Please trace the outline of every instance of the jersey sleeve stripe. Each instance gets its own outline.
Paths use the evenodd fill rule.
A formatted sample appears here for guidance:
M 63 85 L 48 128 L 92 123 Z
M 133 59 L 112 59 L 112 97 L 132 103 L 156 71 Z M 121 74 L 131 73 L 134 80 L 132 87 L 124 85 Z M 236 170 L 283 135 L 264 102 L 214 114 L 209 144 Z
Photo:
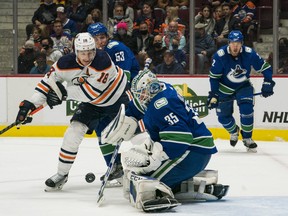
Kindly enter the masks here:
M 41 91 L 46 93 L 47 94 L 49 90 L 49 88 L 44 85 L 40 82 L 39 82 L 36 87 L 36 89 L 42 90 Z

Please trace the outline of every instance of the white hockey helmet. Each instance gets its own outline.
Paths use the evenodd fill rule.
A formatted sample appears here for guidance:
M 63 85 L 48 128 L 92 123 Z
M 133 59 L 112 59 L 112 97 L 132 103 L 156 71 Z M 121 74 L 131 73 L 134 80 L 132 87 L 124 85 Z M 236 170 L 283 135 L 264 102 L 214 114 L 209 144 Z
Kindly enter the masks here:
M 138 75 L 133 78 L 131 86 L 131 90 L 134 96 L 138 101 L 144 110 L 146 110 L 149 103 L 154 96 L 160 91 L 161 91 L 161 87 L 159 82 L 155 74 L 153 73 L 148 69 L 144 69 L 143 71 L 139 71 Z
M 87 32 L 83 32 L 85 33 L 78 33 L 75 38 L 74 43 L 74 50 L 77 57 L 77 51 L 85 51 L 94 50 L 96 53 L 96 48 L 95 41 L 91 34 Z

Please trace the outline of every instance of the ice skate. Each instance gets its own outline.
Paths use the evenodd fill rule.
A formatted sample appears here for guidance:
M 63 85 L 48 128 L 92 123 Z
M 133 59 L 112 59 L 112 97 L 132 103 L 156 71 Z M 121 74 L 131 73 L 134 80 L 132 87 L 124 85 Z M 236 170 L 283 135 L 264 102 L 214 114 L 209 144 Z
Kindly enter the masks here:
M 45 191 L 47 192 L 52 191 L 61 190 L 66 182 L 68 181 L 68 174 L 64 175 L 61 175 L 57 173 L 57 174 L 54 175 L 45 181 L 46 187 Z
M 210 184 L 212 185 L 207 185 L 205 188 L 205 193 L 211 194 L 215 196 L 219 199 L 220 199 L 225 196 L 226 196 L 227 192 L 228 194 L 229 187 L 228 185 L 216 184 Z
M 247 138 L 243 139 L 243 142 L 247 149 L 247 152 L 251 152 L 256 153 L 257 151 L 257 144 L 250 138 Z
M 109 177 L 108 176 L 108 181 L 106 187 L 121 187 L 123 182 L 123 178 L 122 178 L 124 174 L 122 165 L 120 164 L 115 164 L 113 167 L 113 169 Z M 100 179 L 102 181 L 104 180 L 105 174 L 101 176 Z
M 236 132 L 235 133 L 231 133 L 230 136 L 230 145 L 233 147 L 235 147 L 236 143 L 237 145 L 239 134 L 239 128 L 240 127 L 236 126 Z
M 153 200 L 149 200 L 142 203 L 142 208 L 144 212 L 149 213 L 158 212 L 167 211 L 171 209 L 180 205 L 181 205 L 175 198 L 167 197 L 163 197 L 161 198 L 157 198 Z

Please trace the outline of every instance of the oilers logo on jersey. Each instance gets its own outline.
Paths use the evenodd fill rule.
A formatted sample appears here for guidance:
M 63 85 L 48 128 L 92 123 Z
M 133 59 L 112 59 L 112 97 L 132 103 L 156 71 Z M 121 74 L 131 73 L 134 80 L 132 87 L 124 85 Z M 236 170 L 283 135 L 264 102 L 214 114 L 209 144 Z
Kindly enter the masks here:
M 247 72 L 247 70 L 243 68 L 238 64 L 237 64 L 233 70 L 233 68 L 228 72 L 227 77 L 230 81 L 236 83 L 240 83 L 246 80 L 248 78 L 245 76 Z

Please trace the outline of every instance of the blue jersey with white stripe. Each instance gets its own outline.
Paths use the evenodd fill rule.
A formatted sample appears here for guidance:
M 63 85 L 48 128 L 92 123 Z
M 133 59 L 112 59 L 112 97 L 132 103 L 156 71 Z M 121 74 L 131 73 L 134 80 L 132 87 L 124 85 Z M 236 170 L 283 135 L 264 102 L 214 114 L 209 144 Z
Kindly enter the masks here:
M 137 75 L 140 69 L 139 64 L 135 57 L 133 53 L 127 46 L 122 43 L 118 41 L 113 40 L 109 40 L 109 42 L 104 49 L 109 55 L 114 63 L 116 65 L 120 67 L 121 69 L 125 70 L 130 71 L 131 78 L 129 79 L 131 80 Z
M 272 69 L 270 64 L 265 61 L 252 49 L 250 47 L 242 46 L 240 53 L 237 57 L 234 57 L 230 54 L 228 45 L 221 47 L 214 55 L 212 62 L 212 66 L 210 70 L 210 81 L 211 91 L 215 92 L 219 92 L 225 95 L 231 95 L 238 89 L 249 81 L 251 70 L 251 66 L 255 69 L 257 73 L 262 73 L 266 81 L 267 80 L 272 80 Z
M 198 116 L 197 112 L 190 107 L 185 101 L 183 97 L 178 94 L 172 85 L 162 82 L 161 81 L 162 91 L 157 94 L 150 102 L 145 112 L 141 108 L 135 99 L 129 103 L 128 109 L 126 111 L 126 115 L 136 117 L 139 121 L 142 117 L 145 125 L 145 126 L 152 140 L 160 142 L 162 145 L 164 150 L 171 160 L 180 156 L 185 153 L 185 151 L 189 150 L 205 154 L 212 154 L 217 152 L 216 146 L 215 146 L 211 132 L 207 129 L 205 125 Z

